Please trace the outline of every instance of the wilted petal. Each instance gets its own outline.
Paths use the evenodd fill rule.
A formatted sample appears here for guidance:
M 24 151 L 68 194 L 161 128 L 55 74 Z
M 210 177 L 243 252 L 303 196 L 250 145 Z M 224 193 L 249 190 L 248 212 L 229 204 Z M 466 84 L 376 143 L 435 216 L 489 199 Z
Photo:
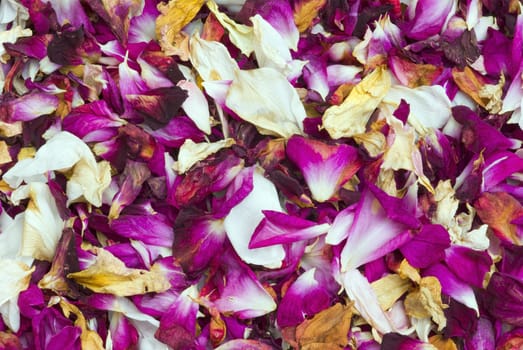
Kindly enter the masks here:
M 235 250 L 243 261 L 252 264 L 262 265 L 271 268 L 275 268 L 280 267 L 285 254 L 283 247 L 280 245 L 254 249 L 249 249 L 248 246 L 256 227 L 264 219 L 263 210 L 270 210 L 282 212 L 282 210 L 274 184 L 265 178 L 259 168 L 248 168 L 243 171 L 244 176 L 252 177 L 253 186 L 251 192 L 236 205 L 231 209 L 229 214 L 225 218 L 224 223 L 225 231 Z
M 113 294 L 119 296 L 127 296 L 140 294 L 144 294 L 150 292 L 162 292 L 168 290 L 171 286 L 161 270 L 157 266 L 153 265 L 150 270 L 133 269 L 127 268 L 123 262 L 104 249 L 95 249 L 97 255 L 93 264 L 86 269 L 78 272 L 68 274 L 67 277 L 72 279 L 83 286 L 95 292 Z
M 111 207 L 108 215 L 109 219 L 113 219 L 117 218 L 122 210 L 133 202 L 139 194 L 142 189 L 143 183 L 151 176 L 151 172 L 145 163 L 128 160 L 121 176 L 122 182 L 119 190 L 114 196 L 111 201 Z
M 491 277 L 487 290 L 488 293 L 486 299 L 487 306 L 489 313 L 497 319 L 516 326 L 523 326 L 523 309 L 522 311 L 523 282 L 507 274 L 495 272 Z
M 335 195 L 339 188 L 347 182 L 359 169 L 361 165 L 359 159 L 357 150 L 350 146 L 344 144 L 336 145 L 330 145 L 317 140 L 309 139 L 295 135 L 288 140 L 286 151 L 287 155 L 300 169 L 314 198 L 319 202 L 323 202 L 328 200 Z
M 205 216 L 182 212 L 178 214 L 175 226 L 175 232 L 173 248 L 173 254 L 177 260 L 187 273 L 193 273 L 198 272 L 206 268 L 209 263 L 222 249 L 226 238 L 226 234 L 223 221 L 222 219 L 215 219 L 210 216 Z
M 395 333 L 386 333 L 383 337 L 381 349 L 408 350 L 436 350 L 437 348 L 432 345 L 417 339 L 414 339 L 408 336 Z
M 348 96 L 341 105 L 329 107 L 325 112 L 322 118 L 324 127 L 333 139 L 338 139 L 344 137 L 351 137 L 355 135 L 364 133 L 366 125 L 372 114 L 389 90 L 391 85 L 391 77 L 387 70 L 381 67 L 378 67 L 353 88 Z
M 199 306 L 194 300 L 199 296 L 195 286 L 191 286 L 183 292 L 180 295 L 161 318 L 159 327 L 155 334 L 156 338 L 174 349 L 191 349 L 195 347 L 196 333 L 196 319 Z
M 64 222 L 61 216 L 55 200 L 47 184 L 43 183 L 35 182 L 23 186 L 13 192 L 11 199 L 14 203 L 18 203 L 22 199 L 29 198 L 29 202 L 27 208 L 24 213 L 24 220 L 22 244 L 20 255 L 27 256 L 42 260 L 52 261 L 56 248 L 64 227 Z
M 303 121 L 306 117 L 305 109 L 294 87 L 289 83 L 284 75 L 271 68 L 260 68 L 251 70 L 239 70 L 235 72 L 234 79 L 229 89 L 226 100 L 226 106 L 236 113 L 242 119 L 255 125 L 261 134 L 279 136 L 288 138 L 294 134 L 303 134 Z
M 57 109 L 59 102 L 58 97 L 44 92 L 33 92 L 14 99 L 5 98 L 0 100 L 0 119 L 7 122 L 24 121 L 31 121 L 43 115 L 51 114 Z
M 523 240 L 519 231 L 513 221 L 523 216 L 523 208 L 517 199 L 505 192 L 497 192 L 493 193 L 489 192 L 485 192 L 481 196 L 474 204 L 474 206 L 482 222 L 488 225 L 501 240 L 510 242 L 516 244 L 521 244 Z
M 17 332 L 20 325 L 20 319 L 19 310 L 17 306 L 19 292 L 20 293 L 28 288 L 32 273 L 35 271 L 35 267 L 31 268 L 24 263 L 10 259 L 1 259 L 0 262 L 0 312 L 5 323 L 10 327 L 12 331 Z

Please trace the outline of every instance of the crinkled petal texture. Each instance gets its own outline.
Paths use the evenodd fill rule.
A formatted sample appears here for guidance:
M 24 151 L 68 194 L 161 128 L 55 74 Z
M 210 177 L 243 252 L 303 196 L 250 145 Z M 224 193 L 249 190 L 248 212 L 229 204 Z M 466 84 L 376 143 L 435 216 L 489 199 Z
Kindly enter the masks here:
M 21 186 L 12 193 L 12 200 L 16 203 L 23 199 L 29 198 L 27 209 L 24 213 L 24 218 L 22 244 L 20 251 L 20 255 L 30 257 L 41 260 L 52 261 L 65 224 L 61 216 L 54 198 L 47 184 L 38 182 L 34 182 L 27 185 Z
M 103 161 L 97 163 L 93 153 L 83 141 L 69 132 L 64 131 L 58 133 L 49 139 L 43 146 L 38 149 L 34 158 L 27 158 L 15 164 L 9 171 L 4 174 L 3 178 L 11 187 L 16 188 L 23 182 L 29 183 L 35 181 L 46 182 L 46 176 L 48 172 L 53 171 L 65 172 L 73 168 L 73 173 L 67 184 L 67 193 L 69 201 L 76 201 L 82 198 L 96 206 L 101 206 L 103 191 L 108 188 L 111 179 L 109 162 Z M 55 156 L 60 153 L 60 157 Z
M 378 67 L 353 88 L 350 93 L 341 105 L 329 107 L 322 116 L 323 126 L 333 139 L 343 138 L 365 133 L 367 124 L 372 114 L 386 95 L 391 86 L 391 77 L 389 72 L 384 68 Z
M 261 170 L 256 167 L 250 167 L 243 170 L 240 175 L 236 177 L 234 181 L 239 181 L 243 178 L 248 181 L 252 181 L 252 190 L 237 204 L 232 208 L 224 220 L 224 226 L 227 236 L 240 258 L 247 263 L 265 266 L 271 268 L 279 268 L 285 256 L 285 251 L 281 244 L 261 248 L 249 249 L 249 244 L 257 226 L 264 219 L 263 210 L 270 210 L 279 212 L 283 212 L 274 184 L 265 178 Z M 241 187 L 236 193 L 243 190 Z
M 308 185 L 314 199 L 320 202 L 327 201 L 336 194 L 340 187 L 346 183 L 359 169 L 361 165 L 359 159 L 357 150 L 350 146 L 342 144 L 336 145 L 330 145 L 320 141 L 306 138 L 301 136 L 295 135 L 288 140 L 286 150 L 288 156 L 300 169 Z
M 271 68 L 261 68 L 249 70 L 237 70 L 226 97 L 226 106 L 233 111 L 242 119 L 256 126 L 261 134 L 278 136 L 288 138 L 295 134 L 303 134 L 303 121 L 306 117 L 305 109 L 296 91 L 283 74 Z

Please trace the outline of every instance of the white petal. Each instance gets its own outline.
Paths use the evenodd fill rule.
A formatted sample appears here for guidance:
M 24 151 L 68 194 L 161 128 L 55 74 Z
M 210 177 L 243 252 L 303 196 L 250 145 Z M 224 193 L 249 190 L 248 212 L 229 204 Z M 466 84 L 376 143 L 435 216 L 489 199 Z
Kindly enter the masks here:
M 270 68 L 260 68 L 246 71 L 237 71 L 226 98 L 226 105 L 243 119 L 255 125 L 262 134 L 279 136 L 287 138 L 295 134 L 303 134 L 303 121 L 306 117 L 305 109 L 295 89 L 280 72 Z
M 221 43 L 214 41 L 207 41 L 200 38 L 198 34 L 196 34 L 190 38 L 190 61 L 204 81 L 223 80 L 232 80 L 234 77 L 234 72 L 239 68 L 235 60 L 232 59 L 226 47 Z
M 422 86 L 415 88 L 411 88 L 398 85 L 394 85 L 389 91 L 382 101 L 383 104 L 388 104 L 394 111 L 400 103 L 403 98 L 410 106 L 410 113 L 408 121 L 415 128 L 418 133 L 424 133 L 425 128 L 442 128 L 447 122 L 451 115 L 451 103 L 445 92 L 444 88 L 438 85 L 430 86 Z
M 243 261 L 252 264 L 261 265 L 270 268 L 276 268 L 280 267 L 282 261 L 285 256 L 285 252 L 282 245 L 276 245 L 268 247 L 253 249 L 249 249 L 248 246 L 255 229 L 264 217 L 262 210 L 266 210 L 283 211 L 281 206 L 279 200 L 274 184 L 265 178 L 259 169 L 255 169 L 253 177 L 253 189 L 248 196 L 231 210 L 224 220 L 224 226 L 228 237 L 235 250 Z
M 208 103 L 206 97 L 194 82 L 182 80 L 177 83 L 177 86 L 188 92 L 188 96 L 182 105 L 182 107 L 188 116 L 200 130 L 209 135 L 211 132 L 210 116 Z
M 23 256 L 27 256 L 42 260 L 52 261 L 56 248 L 64 227 L 64 223 L 59 214 L 54 198 L 51 193 L 47 184 L 38 182 L 27 184 L 12 192 L 11 200 L 15 203 L 24 198 L 29 198 L 29 202 L 25 211 L 24 219 L 22 245 L 20 253 Z
M 178 156 L 178 160 L 174 166 L 178 173 L 182 174 L 186 172 L 195 164 L 199 161 L 206 159 L 210 155 L 215 153 L 224 148 L 232 146 L 235 142 L 234 139 L 229 138 L 212 143 L 208 143 L 204 142 L 198 144 L 189 139 L 188 138 L 180 148 Z

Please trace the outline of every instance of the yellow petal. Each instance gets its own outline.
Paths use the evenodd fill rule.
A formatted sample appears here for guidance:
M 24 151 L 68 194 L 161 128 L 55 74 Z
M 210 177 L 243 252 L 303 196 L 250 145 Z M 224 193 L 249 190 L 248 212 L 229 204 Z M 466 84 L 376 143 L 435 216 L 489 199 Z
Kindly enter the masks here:
M 298 28 L 299 32 L 303 32 L 307 30 L 312 25 L 315 18 L 317 18 L 318 12 L 326 5 L 326 0 L 303 0 L 297 2 L 294 8 L 294 13 L 293 15 L 295 24 Z
M 350 327 L 352 315 L 352 303 L 345 305 L 338 303 L 316 314 L 312 319 L 306 320 L 296 327 L 296 338 L 300 345 L 300 349 L 312 350 L 315 349 L 341 349 L 349 344 L 348 333 Z
M 391 308 L 394 304 L 403 294 L 407 292 L 412 285 L 410 281 L 402 278 L 397 274 L 389 274 L 376 281 L 374 281 L 371 285 L 376 294 L 379 303 L 381 308 L 385 311 Z
M 157 265 L 153 265 L 149 271 L 141 269 L 127 268 L 123 262 L 104 249 L 96 248 L 97 255 L 95 263 L 83 271 L 68 274 L 67 277 L 72 279 L 83 286 L 95 292 L 112 294 L 118 296 L 128 296 L 148 293 L 149 292 L 164 292 L 170 288 L 170 283 Z
M 446 318 L 442 310 L 447 307 L 442 303 L 441 296 L 441 285 L 439 281 L 436 277 L 430 276 L 421 279 L 419 287 L 416 291 L 411 292 L 406 298 L 404 304 L 407 315 L 418 318 L 432 317 L 433 321 L 438 325 L 438 330 L 442 330 L 446 325 Z
M 323 118 L 323 126 L 334 140 L 344 137 L 351 137 L 355 135 L 364 133 L 366 130 L 366 126 L 372 114 L 389 90 L 391 86 L 391 78 L 390 74 L 385 68 L 380 66 L 367 76 L 353 88 L 348 96 L 341 105 L 328 108 L 325 112 Z
M 65 317 L 69 318 L 72 313 L 76 316 L 76 320 L 74 321 L 74 325 L 81 328 L 82 332 L 80 336 L 81 344 L 81 348 L 85 350 L 104 350 L 103 342 L 99 334 L 95 331 L 88 328 L 87 322 L 82 312 L 75 305 L 68 303 L 65 299 L 61 299 L 59 303 L 60 307 L 61 307 Z
M 192 21 L 205 2 L 205 0 L 170 0 L 167 4 L 161 3 L 157 6 L 160 13 L 156 20 L 156 35 L 163 50 L 167 52 L 180 45 L 180 43 L 184 40 L 180 35 L 181 30 L 190 22 Z
M 6 142 L 2 140 L 1 142 L 0 140 L 0 164 L 4 164 L 9 163 L 13 160 L 12 159 L 9 153 L 9 148 Z
M 234 139 L 229 138 L 211 143 L 201 142 L 203 143 L 195 143 L 188 138 L 180 148 L 178 156 L 178 160 L 173 167 L 178 173 L 183 174 L 189 170 L 194 165 L 198 162 L 205 159 L 212 154 L 213 154 L 224 148 L 230 147 L 235 143 Z
M 458 349 L 456 345 L 452 339 L 450 338 L 445 338 L 441 335 L 434 335 L 429 338 L 429 342 L 438 350 L 456 350 Z
M 218 10 L 218 5 L 213 1 L 208 1 L 207 6 L 211 12 L 215 15 L 217 19 L 224 28 L 229 32 L 229 36 L 232 43 L 244 54 L 248 57 L 254 50 L 254 35 L 253 28 L 249 26 L 238 24 L 225 14 Z

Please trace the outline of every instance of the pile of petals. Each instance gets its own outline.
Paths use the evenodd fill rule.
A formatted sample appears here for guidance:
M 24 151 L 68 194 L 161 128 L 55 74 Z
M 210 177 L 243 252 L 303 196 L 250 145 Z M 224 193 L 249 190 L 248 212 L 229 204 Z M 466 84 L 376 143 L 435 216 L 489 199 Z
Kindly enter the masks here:
M 259 350 L 282 349 L 402 349 L 470 350 L 521 349 L 523 342 L 523 6 L 518 0 L 164 0 L 1 0 L 0 15 L 0 349 L 102 349 Z

